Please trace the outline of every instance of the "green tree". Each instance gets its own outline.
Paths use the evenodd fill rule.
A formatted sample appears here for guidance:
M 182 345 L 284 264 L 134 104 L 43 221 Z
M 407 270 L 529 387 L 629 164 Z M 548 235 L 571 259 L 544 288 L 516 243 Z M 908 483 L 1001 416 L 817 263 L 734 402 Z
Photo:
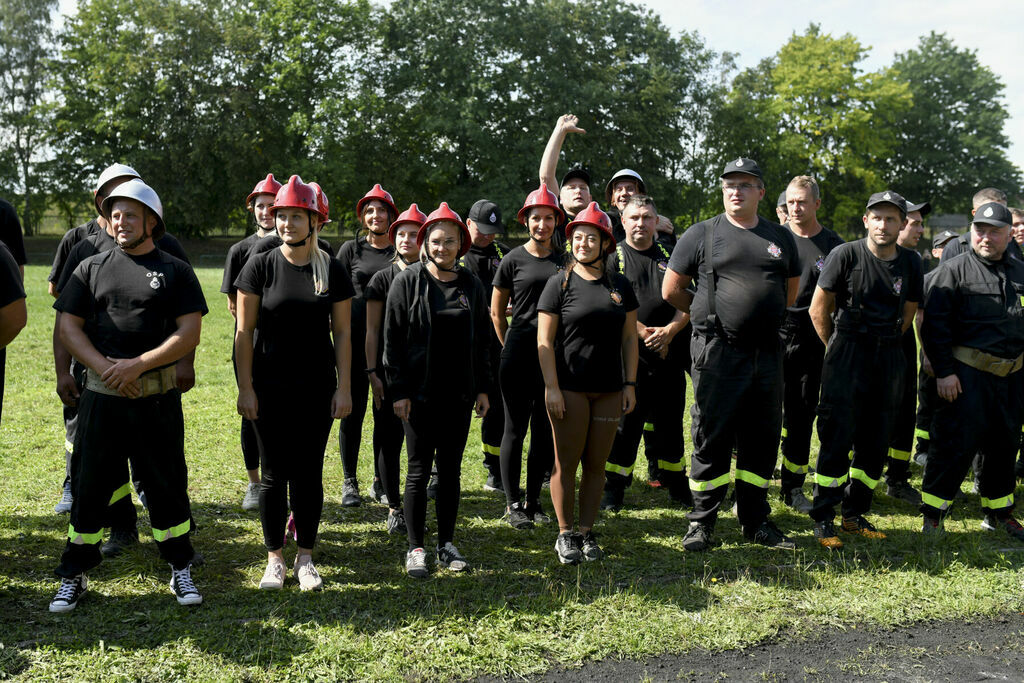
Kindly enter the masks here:
M 44 98 L 46 91 L 47 57 L 52 45 L 51 16 L 56 6 L 56 0 L 0 0 L 0 80 L 0 165 L 12 170 L 22 191 L 22 223 L 26 234 L 32 234 L 43 208 L 42 202 L 35 202 L 36 187 L 35 166 L 43 147 L 48 119 Z
M 972 195 L 981 187 L 996 186 L 1014 196 L 1022 196 L 1020 170 L 1009 161 L 1007 154 L 1005 86 L 991 70 L 980 63 L 974 50 L 958 48 L 946 34 L 932 32 L 921 37 L 917 48 L 895 56 L 894 69 L 913 94 L 913 106 L 896 123 L 894 132 L 898 140 L 886 174 L 891 184 L 916 201 L 929 200 L 937 212 L 964 213 L 969 209 Z

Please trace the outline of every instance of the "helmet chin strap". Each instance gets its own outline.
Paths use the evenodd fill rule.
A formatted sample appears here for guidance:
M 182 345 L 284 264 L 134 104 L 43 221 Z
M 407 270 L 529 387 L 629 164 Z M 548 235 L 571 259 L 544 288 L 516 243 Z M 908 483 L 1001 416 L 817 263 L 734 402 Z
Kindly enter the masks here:
M 118 245 L 121 250 L 126 252 L 136 248 L 148 239 L 152 235 L 146 231 L 145 223 L 143 226 L 142 235 L 131 242 L 124 244 L 120 244 Z
M 435 266 L 438 270 L 446 272 L 457 272 L 458 268 L 457 259 L 453 268 L 445 268 L 428 252 L 427 256 L 429 261 Z

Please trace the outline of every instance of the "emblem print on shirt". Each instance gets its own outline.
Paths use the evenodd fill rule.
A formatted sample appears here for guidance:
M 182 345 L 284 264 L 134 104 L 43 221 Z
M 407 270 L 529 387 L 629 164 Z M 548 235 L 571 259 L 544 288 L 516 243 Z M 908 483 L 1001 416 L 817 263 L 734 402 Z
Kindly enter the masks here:
M 820 273 L 823 269 L 825 260 L 824 257 L 819 255 L 815 263 L 816 268 Z
M 465 309 L 469 309 L 468 299 L 465 294 L 460 293 L 458 299 L 458 303 L 461 308 Z
M 782 251 L 780 247 L 774 243 L 770 242 L 767 248 L 768 253 L 774 258 L 777 259 L 781 257 Z
M 161 273 L 157 272 L 147 272 L 146 277 L 152 278 L 150 281 L 150 287 L 155 290 L 161 288 L 161 282 L 159 278 L 163 278 L 165 276 Z
M 667 271 L 667 262 L 663 260 L 657 262 L 658 271 L 663 273 Z
M 893 288 L 895 294 L 899 295 L 901 292 L 903 284 L 903 280 L 902 276 L 899 276 L 894 279 Z
M 622 296 L 619 292 L 615 290 L 611 290 L 610 295 L 612 302 L 616 305 L 622 305 Z

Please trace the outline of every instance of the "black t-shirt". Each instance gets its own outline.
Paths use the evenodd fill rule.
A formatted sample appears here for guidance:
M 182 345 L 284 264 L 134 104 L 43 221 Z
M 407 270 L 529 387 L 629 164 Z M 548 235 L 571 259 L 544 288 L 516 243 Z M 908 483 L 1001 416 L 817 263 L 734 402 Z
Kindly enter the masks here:
M 18 265 L 10 251 L 5 244 L 0 243 L 0 307 L 6 306 L 18 300 L 26 298 Z
M 488 299 L 488 304 L 494 276 L 501 261 L 512 250 L 506 245 L 495 241 L 484 248 L 472 246 L 459 262 L 480 279 Z
M 622 330 L 627 312 L 637 310 L 638 304 L 629 280 L 616 272 L 595 281 L 585 280 L 573 272 L 566 283 L 564 274 L 559 273 L 550 277 L 537 304 L 537 310 L 552 313 L 560 316 L 556 339 L 555 355 L 560 388 L 568 391 L 605 393 L 621 390 L 624 382 L 622 359 Z
M 762 217 L 753 229 L 744 229 L 735 226 L 721 213 L 714 218 L 693 225 L 683 233 L 673 251 L 668 267 L 676 273 L 694 278 L 697 282 L 697 291 L 691 306 L 691 318 L 695 333 L 705 335 L 715 332 L 707 329 L 708 315 L 708 284 L 700 272 L 704 263 L 705 230 L 714 223 L 713 265 L 716 288 L 715 307 L 721 329 L 727 337 L 745 345 L 764 346 L 777 344 L 779 328 L 786 310 L 788 278 L 800 275 L 796 246 L 792 234 L 789 230 Z
M 662 284 L 670 257 L 670 251 L 663 245 L 655 241 L 649 249 L 639 251 L 624 242 L 617 245 L 609 261 L 609 270 L 624 275 L 629 281 L 638 302 L 637 321 L 649 327 L 663 327 L 671 323 L 676 313 L 676 309 L 662 298 Z M 689 333 L 684 330 L 675 336 L 670 346 L 670 353 L 677 356 L 689 342 Z M 657 359 L 659 354 L 648 350 L 642 339 L 638 339 L 641 358 L 650 361 Z
M 429 287 L 438 291 L 442 296 L 432 297 L 432 301 L 444 301 L 443 306 L 434 309 L 427 368 L 426 394 L 432 398 L 439 398 L 467 395 L 472 385 L 471 379 L 465 369 L 466 361 L 470 352 L 469 341 L 472 337 L 471 331 L 472 319 L 468 298 L 457 279 L 451 282 L 443 282 L 429 275 Z
M 923 301 L 923 275 L 922 260 L 916 252 L 897 246 L 897 256 L 889 261 L 884 261 L 871 254 L 865 238 L 836 247 L 827 258 L 817 286 L 836 295 L 836 326 L 862 330 L 883 336 L 899 334 L 903 313 L 901 301 L 919 302 Z M 859 314 L 851 312 L 859 309 Z
M 793 237 L 797 248 L 800 273 L 800 280 L 798 293 L 794 305 L 788 309 L 792 313 L 806 312 L 809 308 L 816 287 L 827 256 L 836 247 L 845 241 L 834 232 L 823 227 L 821 231 L 812 237 L 803 237 L 793 233 Z M 793 231 L 787 223 L 786 227 Z
M 116 240 L 104 230 L 100 230 L 75 244 L 68 255 L 62 272 L 56 282 L 56 288 L 59 293 L 63 290 L 78 264 L 93 255 L 109 251 L 117 247 Z M 190 261 L 179 241 L 170 234 L 165 233 L 154 245 L 160 250 L 190 265 Z
M 537 303 L 549 279 L 563 268 L 564 254 L 556 249 L 546 256 L 541 258 L 535 257 L 522 246 L 518 246 L 510 251 L 501 261 L 493 278 L 492 286 L 511 291 L 512 315 L 510 328 L 526 327 L 535 330 L 537 317 Z
M 53 306 L 59 311 L 78 316 L 85 320 L 84 331 L 98 352 L 110 358 L 133 358 L 162 344 L 177 327 L 176 318 L 190 313 L 199 312 L 205 315 L 208 311 L 201 287 L 190 265 L 158 248 L 140 256 L 128 255 L 120 249 L 112 249 L 83 260 L 75 269 Z
M 7 201 L 0 199 L 0 240 L 9 250 L 17 265 L 23 265 L 27 262 L 22 229 L 17 213 L 13 206 Z
M 328 291 L 321 296 L 314 292 L 311 265 L 297 266 L 289 263 L 280 249 L 251 256 L 234 284 L 237 289 L 260 296 L 260 304 L 252 372 L 254 387 L 259 391 L 275 389 L 322 390 L 336 387 L 337 376 L 330 318 L 333 304 L 352 297 L 353 293 L 347 275 L 336 259 L 329 259 Z M 361 344 L 361 339 L 352 336 L 353 347 Z
M 378 249 L 369 245 L 363 237 L 340 244 L 338 251 L 338 260 L 348 275 L 354 291 L 354 297 L 352 305 L 352 317 L 353 339 L 364 339 L 366 324 L 365 289 L 374 274 L 391 266 L 395 253 L 394 245 L 390 245 L 384 249 Z M 360 348 L 353 351 L 354 368 L 365 366 L 364 349 Z
M 71 250 L 82 240 L 103 230 L 95 217 L 94 218 L 87 223 L 68 230 L 62 237 L 58 245 L 50 272 L 47 280 L 56 285 L 64 272 Z
M 397 263 L 393 263 L 390 267 L 379 271 L 372 276 L 364 291 L 364 297 L 367 302 L 373 300 L 382 302 L 381 321 L 381 333 L 378 343 L 377 357 L 374 365 L 380 369 L 383 364 L 383 305 L 386 301 L 392 284 L 395 278 L 402 270 Z M 383 379 L 384 374 L 381 370 L 377 375 Z M 352 343 L 356 343 L 355 338 Z
M 230 246 L 226 259 L 222 283 L 220 291 L 225 294 L 234 294 L 236 291 L 234 283 L 251 254 L 252 250 L 261 239 L 256 232 Z

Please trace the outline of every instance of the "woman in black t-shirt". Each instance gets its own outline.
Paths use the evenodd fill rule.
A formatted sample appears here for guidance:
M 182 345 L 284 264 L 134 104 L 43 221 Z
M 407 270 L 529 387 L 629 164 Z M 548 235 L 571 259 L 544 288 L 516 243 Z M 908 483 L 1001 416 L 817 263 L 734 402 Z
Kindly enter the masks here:
M 339 263 L 317 247 L 316 234 L 320 224 L 315 190 L 294 175 L 277 194 L 272 209 L 282 246 L 250 258 L 236 281 L 238 309 L 235 343 L 238 383 L 238 413 L 253 422 L 257 433 L 261 466 L 260 515 L 269 561 L 259 588 L 282 588 L 286 574 L 283 553 L 289 492 L 298 548 L 293 571 L 303 590 L 317 590 L 323 584 L 311 560 L 323 505 L 322 471 L 324 454 L 332 420 L 345 417 L 351 410 L 350 352 L 350 318 L 352 287 Z
M 512 249 L 501 261 L 493 279 L 490 314 L 495 331 L 502 346 L 499 369 L 499 383 L 505 411 L 504 432 L 500 449 L 500 465 L 507 506 L 506 513 L 509 524 L 517 530 L 550 521 L 542 511 L 539 501 L 545 473 L 551 471 L 554 457 L 550 426 L 543 404 L 544 386 L 537 355 L 537 302 L 547 280 L 561 269 L 565 257 L 563 252 L 553 247 L 552 240 L 556 227 L 564 218 L 556 196 L 543 185 L 528 195 L 516 218 L 527 227 L 530 238 L 524 245 Z M 524 507 L 520 487 L 523 445 L 528 428 L 532 435 L 527 457 L 526 500 Z M 506 306 L 512 300 L 511 325 L 506 318 Z
M 550 491 L 560 530 L 555 546 L 560 563 L 569 564 L 600 559 L 602 552 L 592 532 L 604 484 L 606 464 L 621 416 L 635 407 L 635 383 L 638 359 L 636 320 L 638 304 L 630 283 L 623 275 L 605 270 L 606 259 L 615 246 L 610 219 L 594 201 L 565 228 L 571 248 L 571 267 L 548 280 L 538 303 L 538 354 L 545 385 L 545 401 L 554 436 L 555 462 Z M 576 471 L 581 462 L 579 533 L 574 533 Z
M 375 428 L 380 425 L 382 438 L 376 464 L 384 492 L 383 502 L 389 506 L 386 528 L 390 534 L 406 533 L 407 529 L 399 492 L 400 457 L 403 434 L 402 422 L 394 413 L 385 391 L 381 334 L 385 302 L 395 277 L 409 265 L 418 261 L 419 248 L 417 238 L 419 228 L 427 218 L 414 203 L 399 216 L 389 229 L 389 239 L 395 246 L 396 252 L 391 266 L 374 274 L 365 290 L 366 314 L 365 358 L 371 359 L 367 372 L 373 397 Z
M 359 221 L 357 237 L 338 246 L 337 259 L 348 273 L 355 292 L 352 304 L 352 333 L 354 341 L 352 352 L 352 386 L 353 408 L 351 414 L 340 422 L 339 443 L 344 475 L 342 494 L 342 505 L 348 507 L 361 505 L 361 500 L 357 477 L 357 465 L 369 387 L 367 360 L 364 355 L 366 326 L 366 287 L 374 274 L 391 266 L 395 250 L 388 236 L 388 228 L 396 219 L 398 212 L 391 194 L 377 184 L 357 202 L 356 211 Z M 378 420 L 378 409 L 375 404 L 372 410 L 374 417 L 373 442 L 374 464 L 373 499 L 383 503 L 384 490 L 377 467 L 381 451 L 389 440 L 381 424 L 388 419 Z
M 404 502 L 409 548 L 406 557 L 406 571 L 412 577 L 425 578 L 428 574 L 424 544 L 427 490 L 432 464 L 436 457 L 437 487 L 435 498 L 437 525 L 436 564 L 454 571 L 466 571 L 468 564 L 453 542 L 461 491 L 461 464 L 473 409 L 480 418 L 488 411 L 489 364 L 488 359 L 488 313 L 480 280 L 457 262 L 470 247 L 470 235 L 461 218 L 444 203 L 425 220 L 416 237 L 421 249 L 420 262 L 409 266 L 396 277 L 387 298 L 384 329 L 384 363 L 387 379 L 387 392 L 396 414 L 404 423 L 408 460 Z

